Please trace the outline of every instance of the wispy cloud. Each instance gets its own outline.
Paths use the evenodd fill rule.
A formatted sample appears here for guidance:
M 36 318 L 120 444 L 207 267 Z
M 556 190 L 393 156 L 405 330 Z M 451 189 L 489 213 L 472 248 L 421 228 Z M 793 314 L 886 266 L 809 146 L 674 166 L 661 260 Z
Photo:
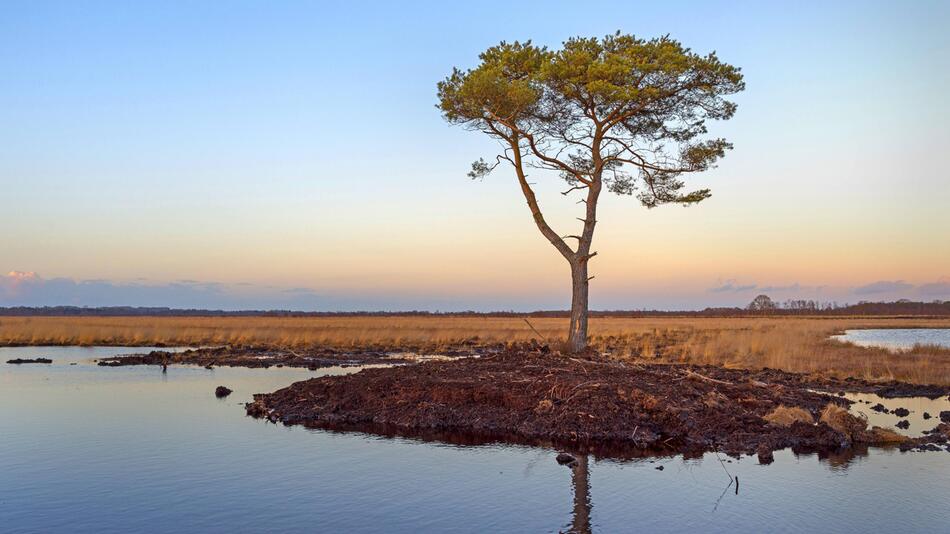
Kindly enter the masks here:
M 895 280 L 893 281 L 879 281 L 854 288 L 852 291 L 855 295 L 875 295 L 889 293 L 895 293 L 904 292 L 914 288 L 913 284 L 908 283 L 902 280 Z
M 780 285 L 764 286 L 759 289 L 763 292 L 776 292 L 801 291 L 807 289 L 797 282 L 787 285 Z
M 950 277 L 942 277 L 937 281 L 923 284 L 918 287 L 918 293 L 927 297 L 950 297 Z
M 160 283 L 139 279 L 128 282 L 104 280 L 78 280 L 67 278 L 47 279 L 33 273 L 12 273 L 0 276 L 0 306 L 50 306 L 65 305 L 94 307 L 107 306 L 127 306 L 238 310 L 351 311 L 406 311 L 410 310 L 451 311 L 475 310 L 488 311 L 515 309 L 526 311 L 537 309 L 564 309 L 565 299 L 560 295 L 541 294 L 527 297 L 488 292 L 475 295 L 448 296 L 417 291 L 355 291 L 351 289 L 313 288 L 294 286 L 276 286 L 267 284 L 206 282 L 188 280 Z
M 710 288 L 707 291 L 714 293 L 737 293 L 751 291 L 757 288 L 757 284 L 738 284 L 736 280 L 730 279 L 718 286 Z
M 167 283 L 151 283 L 139 280 L 131 282 L 120 282 L 105 280 L 77 280 L 66 278 L 46 279 L 34 273 L 14 271 L 0 277 L 0 306 L 34 306 L 57 305 L 95 306 L 148 306 L 182 308 L 227 309 L 285 309 L 308 310 L 318 309 L 325 300 L 316 291 L 306 288 L 295 288 L 287 290 L 265 286 L 184 280 Z

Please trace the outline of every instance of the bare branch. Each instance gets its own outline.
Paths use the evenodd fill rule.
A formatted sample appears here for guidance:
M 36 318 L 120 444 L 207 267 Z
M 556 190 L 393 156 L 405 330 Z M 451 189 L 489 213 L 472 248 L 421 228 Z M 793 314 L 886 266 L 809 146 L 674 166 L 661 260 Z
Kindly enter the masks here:
M 544 161 L 559 168 L 572 175 L 579 181 L 587 185 L 591 184 L 590 180 L 586 179 L 575 169 L 561 161 L 555 158 L 548 156 L 538 149 L 533 137 L 534 136 L 528 133 L 522 133 L 528 141 L 530 147 L 535 156 Z
M 565 191 L 561 193 L 562 195 L 566 196 L 570 193 L 575 190 L 579 190 L 584 189 L 588 187 L 587 185 L 581 185 L 577 186 L 574 186 Z

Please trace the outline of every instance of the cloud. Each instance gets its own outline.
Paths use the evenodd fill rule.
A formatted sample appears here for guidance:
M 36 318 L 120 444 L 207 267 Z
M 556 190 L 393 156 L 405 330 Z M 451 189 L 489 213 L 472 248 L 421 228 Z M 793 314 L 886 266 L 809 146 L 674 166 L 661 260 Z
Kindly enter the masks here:
M 451 311 L 475 310 L 484 311 L 512 310 L 565 309 L 569 306 L 569 292 L 512 293 L 508 292 L 460 292 L 447 295 L 441 292 L 415 288 L 396 290 L 328 286 L 317 288 L 263 284 L 206 282 L 195 280 L 179 280 L 161 283 L 140 279 L 125 281 L 60 278 L 46 279 L 36 273 L 13 271 L 5 275 L 0 272 L 0 306 L 132 306 L 236 310 L 363 311 L 381 311 L 434 310 Z M 846 302 L 860 296 L 868 300 L 895 300 L 899 298 L 914 298 L 918 300 L 950 300 L 950 276 L 936 281 L 915 286 L 902 280 L 876 282 L 859 287 L 803 285 L 799 283 L 760 285 L 756 283 L 739 283 L 736 279 L 718 280 L 715 287 L 673 285 L 669 287 L 632 287 L 622 291 L 606 287 L 594 286 L 592 304 L 595 309 L 700 309 L 707 306 L 744 306 L 758 291 L 778 300 L 789 298 L 815 298 L 819 290 L 822 299 Z
M 950 277 L 942 277 L 937 281 L 923 284 L 918 287 L 918 292 L 924 296 L 933 297 L 950 297 Z
M 569 292 L 554 294 L 549 292 L 513 295 L 509 292 L 462 292 L 451 295 L 416 289 L 356 289 L 348 287 L 324 287 L 276 286 L 268 284 L 203 282 L 194 280 L 180 280 L 159 283 L 137 279 L 130 281 L 100 280 L 79 280 L 68 278 L 47 279 L 32 273 L 0 274 L 0 307 L 31 306 L 57 306 L 61 305 L 93 307 L 116 306 L 186 308 L 217 310 L 372 311 L 399 311 L 422 310 L 462 311 L 469 310 L 489 311 L 508 310 L 529 311 L 539 309 L 565 309 L 569 304 Z
M 773 292 L 800 291 L 806 289 L 797 282 L 788 285 L 770 286 L 764 286 L 759 289 L 763 292 Z
M 716 293 L 739 293 L 753 290 L 757 288 L 757 284 L 739 285 L 734 278 L 726 281 L 722 285 L 708 289 L 709 292 Z
M 134 306 L 211 309 L 280 309 L 311 310 L 318 309 L 325 299 L 312 289 L 296 288 L 290 291 L 264 286 L 183 280 L 167 283 L 148 283 L 138 280 L 131 282 L 120 282 L 105 280 L 77 280 L 66 278 L 45 279 L 35 273 L 13 271 L 4 276 L 0 276 L 0 306 L 47 306 L 64 305 L 87 306 Z
M 914 286 L 902 280 L 897 280 L 893 281 L 879 281 L 854 288 L 852 291 L 855 295 L 870 295 L 886 293 L 892 293 L 903 292 L 914 288 Z
M 11 271 L 0 279 L 0 298 L 8 298 L 13 297 L 21 293 L 27 288 L 38 280 L 36 273 L 32 272 Z
M 310 288 L 302 287 L 294 287 L 296 288 L 281 289 L 282 293 L 295 294 L 315 294 L 315 290 Z

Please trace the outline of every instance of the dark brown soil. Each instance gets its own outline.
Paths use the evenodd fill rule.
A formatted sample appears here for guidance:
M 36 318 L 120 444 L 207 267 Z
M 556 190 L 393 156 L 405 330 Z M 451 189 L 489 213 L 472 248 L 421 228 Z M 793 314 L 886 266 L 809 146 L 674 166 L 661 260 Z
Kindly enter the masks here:
M 758 377 L 760 381 L 771 383 L 778 383 L 791 387 L 800 387 L 832 392 L 873 393 L 881 397 L 886 398 L 923 397 L 934 399 L 950 394 L 950 386 L 906 383 L 895 381 L 871 381 L 850 377 L 845 379 L 824 376 L 817 374 L 800 374 L 775 369 L 765 368 L 760 370 L 744 371 Z M 726 373 L 733 373 L 738 371 L 715 366 L 707 366 L 711 376 L 717 376 L 720 370 Z
M 817 420 L 821 409 L 829 403 L 845 406 L 850 402 L 837 395 L 813 392 L 814 388 L 837 391 L 841 384 L 772 370 L 752 371 L 724 369 L 720 367 L 630 363 L 539 352 L 506 352 L 482 357 L 380 369 L 368 369 L 348 376 L 317 378 L 300 382 L 270 394 L 255 395 L 255 402 L 247 404 L 247 414 L 293 425 L 428 437 L 439 435 L 457 443 L 459 435 L 478 436 L 470 441 L 493 440 L 556 445 L 582 449 L 647 450 L 666 453 L 716 451 L 732 454 L 756 454 L 768 458 L 768 451 L 789 447 L 797 451 L 831 450 L 851 446 L 851 438 L 825 424 L 794 423 L 790 426 L 771 425 L 762 417 L 780 405 L 804 408 Z
M 258 347 L 220 347 L 195 349 L 179 352 L 155 351 L 145 354 L 137 354 L 104 358 L 97 363 L 101 366 L 156 365 L 189 364 L 207 367 L 224 366 L 258 368 L 281 367 L 300 367 L 315 369 L 337 366 L 343 367 L 376 364 L 403 364 L 413 362 L 404 348 L 385 347 L 354 348 L 345 350 L 326 347 L 317 347 L 306 349 L 289 349 Z M 440 351 L 439 356 L 458 357 L 489 353 L 498 349 L 493 347 L 474 345 L 461 345 L 453 349 Z

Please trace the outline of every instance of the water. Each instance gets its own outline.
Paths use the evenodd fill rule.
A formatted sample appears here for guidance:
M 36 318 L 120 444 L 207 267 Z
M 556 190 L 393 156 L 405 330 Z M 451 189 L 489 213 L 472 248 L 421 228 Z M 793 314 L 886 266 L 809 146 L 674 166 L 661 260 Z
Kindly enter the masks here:
M 259 532 L 368 531 L 555 532 L 584 527 L 586 516 L 593 531 L 612 532 L 647 531 L 760 532 L 945 531 L 950 522 L 950 453 L 906 453 L 880 449 L 829 457 L 780 451 L 774 464 L 761 467 L 753 457 L 723 464 L 741 483 L 737 496 L 715 454 L 693 459 L 673 457 L 624 461 L 590 457 L 588 474 L 572 481 L 572 471 L 555 463 L 556 450 L 502 445 L 467 447 L 278 426 L 245 417 L 242 405 L 253 393 L 271 391 L 305 377 L 349 372 L 353 369 L 320 370 L 170 367 L 164 376 L 158 367 L 97 367 L 90 360 L 127 351 L 122 349 L 55 348 L 0 348 L 0 363 L 15 357 L 51 357 L 53 365 L 0 365 L 0 532 Z M 235 392 L 224 400 L 213 397 L 216 385 L 230 386 Z
M 844 335 L 833 336 L 833 338 L 863 346 L 873 346 L 882 347 L 894 350 L 904 350 L 912 348 L 916 344 L 937 345 L 950 348 L 950 329 L 941 329 L 911 328 L 909 329 L 864 329 L 846 330 Z
M 932 429 L 940 422 L 939 413 L 943 411 L 950 411 L 950 398 L 944 396 L 934 399 L 922 397 L 906 398 L 884 398 L 872 393 L 846 393 L 846 398 L 854 402 L 849 411 L 866 418 L 869 427 L 878 426 L 892 429 L 902 434 L 912 437 L 918 437 L 924 435 L 924 431 Z M 880 404 L 891 411 L 900 408 L 906 408 L 910 413 L 905 417 L 899 417 L 891 413 L 883 413 L 869 409 L 876 404 Z M 901 420 L 905 420 L 909 423 L 909 427 L 905 429 L 896 428 L 896 424 Z M 931 418 L 925 420 L 924 413 L 930 414 Z

